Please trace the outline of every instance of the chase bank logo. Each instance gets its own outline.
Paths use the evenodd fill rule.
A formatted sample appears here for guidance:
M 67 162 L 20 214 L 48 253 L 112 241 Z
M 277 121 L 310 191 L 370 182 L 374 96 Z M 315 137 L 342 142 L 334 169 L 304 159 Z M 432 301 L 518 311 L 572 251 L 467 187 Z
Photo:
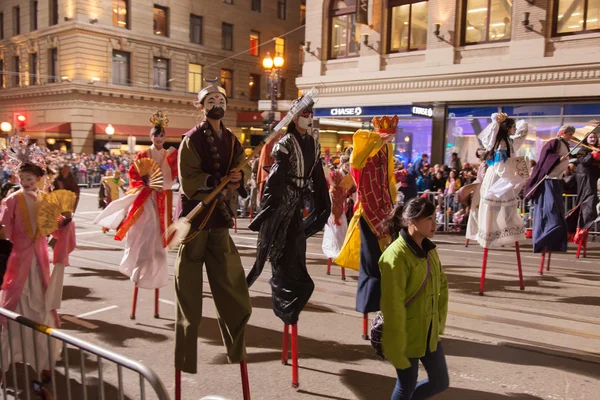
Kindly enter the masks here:
M 360 107 L 349 107 L 347 108 L 332 108 L 330 111 L 330 115 L 333 116 L 358 116 L 362 114 L 362 108 Z
M 414 106 L 412 109 L 412 114 L 414 115 L 432 118 L 433 114 L 433 109 L 430 107 L 424 107 Z

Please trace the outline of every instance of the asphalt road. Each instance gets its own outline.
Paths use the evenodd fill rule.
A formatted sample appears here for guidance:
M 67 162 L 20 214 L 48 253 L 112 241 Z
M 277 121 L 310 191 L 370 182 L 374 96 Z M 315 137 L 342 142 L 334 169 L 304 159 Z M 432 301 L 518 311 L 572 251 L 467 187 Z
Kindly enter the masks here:
M 514 248 L 494 248 L 489 254 L 485 297 L 478 296 L 482 251 L 476 243 L 465 249 L 463 236 L 439 235 L 435 239 L 450 286 L 450 303 L 446 334 L 443 339 L 450 373 L 451 388 L 437 399 L 545 399 L 594 400 L 600 397 L 600 244 L 591 243 L 586 259 L 576 260 L 572 246 L 568 254 L 552 254 L 551 270 L 539 276 L 539 255 L 531 254 L 531 242 L 521 243 L 526 290 L 519 290 Z M 354 311 L 357 272 L 347 271 L 347 281 L 340 280 L 340 268 L 333 266 L 331 275 L 326 275 L 326 259 L 321 251 L 321 234 L 308 240 L 307 265 L 317 287 L 299 322 L 300 389 L 291 388 L 291 367 L 280 364 L 283 323 L 271 311 L 269 266 L 251 290 L 253 313 L 249 323 L 247 342 L 251 391 L 253 399 L 388 399 L 395 385 L 395 371 L 391 365 L 377 359 L 367 342 L 361 339 L 361 316 Z M 63 329 L 70 334 L 142 362 L 156 371 L 171 394 L 174 390 L 173 350 L 174 296 L 172 277 L 175 252 L 169 252 L 170 285 L 160 290 L 160 319 L 153 318 L 153 291 L 140 290 L 136 320 L 129 320 L 133 287 L 129 279 L 118 272 L 118 265 L 123 254 L 123 243 L 115 241 L 91 222 L 97 214 L 97 190 L 84 190 L 76 218 L 78 246 L 66 271 L 62 311 Z M 198 399 L 211 394 L 233 399 L 242 399 L 238 365 L 228 365 L 224 353 L 209 285 L 203 286 L 204 316 L 198 339 L 198 375 L 183 375 L 183 399 Z M 253 265 L 257 235 L 245 229 L 248 219 L 239 219 L 237 233 L 231 232 L 247 271 Z M 85 356 L 87 398 L 97 398 L 96 359 Z M 115 398 L 116 377 L 114 368 L 104 362 L 107 398 Z M 77 375 L 80 357 L 76 350 L 69 350 L 70 359 L 78 368 L 69 376 L 73 387 L 81 392 L 81 378 Z M 137 377 L 130 375 L 125 378 L 127 398 L 139 399 Z

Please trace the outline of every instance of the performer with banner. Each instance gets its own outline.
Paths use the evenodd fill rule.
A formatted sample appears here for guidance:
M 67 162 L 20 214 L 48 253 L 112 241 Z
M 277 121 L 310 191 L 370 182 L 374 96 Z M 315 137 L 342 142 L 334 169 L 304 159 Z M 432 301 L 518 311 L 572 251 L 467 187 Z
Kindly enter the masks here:
M 167 150 L 163 147 L 166 135 L 165 128 L 168 123 L 168 117 L 158 110 L 150 119 L 152 126 L 150 133 L 152 145 L 148 150 L 138 153 L 129 171 L 130 187 L 124 198 L 113 201 L 98 215 L 94 222 L 102 227 L 117 230 L 115 240 L 126 240 L 125 253 L 120 266 L 120 271 L 131 279 L 135 286 L 134 290 L 131 319 L 135 319 L 138 292 L 138 288 L 155 289 L 155 318 L 159 318 L 159 288 L 166 286 L 168 280 L 166 240 L 164 236 L 165 231 L 172 221 L 172 188 L 178 175 L 177 164 L 177 151 L 174 147 Z
M 271 287 L 274 313 L 284 322 L 283 360 L 287 361 L 287 340 L 289 325 L 292 329 L 293 386 L 298 387 L 297 339 L 298 335 L 297 325 L 300 313 L 308 301 L 314 289 L 314 284 L 307 270 L 306 263 L 306 242 L 309 237 L 322 230 L 331 212 L 331 205 L 320 155 L 320 146 L 310 133 L 313 112 L 312 103 L 300 110 L 288 127 L 287 134 L 274 146 L 272 155 L 275 161 L 265 184 L 261 210 L 250 224 L 249 229 L 258 232 L 257 257 L 253 267 L 247 277 L 248 286 L 252 285 L 261 273 L 268 258 L 271 263 L 272 270 Z M 304 220 L 304 203 L 307 195 L 312 197 L 313 209 L 309 216 Z M 292 107 L 301 102 L 301 98 L 293 102 Z
M 527 123 L 522 120 L 517 122 L 503 113 L 494 113 L 491 117 L 492 122 L 477 136 L 486 151 L 484 158 L 488 166 L 480 189 L 481 193 L 478 218 L 478 226 L 477 241 L 484 248 L 484 252 L 479 294 L 483 296 L 488 252 L 490 247 L 515 243 L 520 284 L 520 288 L 524 291 L 519 246 L 519 241 L 525 239 L 523 223 L 517 208 L 519 203 L 519 193 L 527 181 L 529 175 L 526 160 L 522 157 L 517 157 L 516 153 L 525 140 L 528 130 Z
M 529 180 L 525 191 L 526 195 L 525 200 L 533 200 L 533 253 L 542 253 L 539 273 L 543 276 L 544 258 L 548 251 L 548 271 L 550 267 L 551 252 L 567 252 L 568 233 L 567 224 L 565 219 L 562 178 L 569 164 L 570 149 L 568 142 L 573 136 L 576 130 L 573 126 L 565 125 L 558 130 L 557 137 L 548 141 L 541 150 L 540 156 Z
M 205 266 L 217 312 L 219 325 L 230 363 L 240 363 L 244 400 L 250 397 L 246 359 L 245 338 L 246 326 L 251 314 L 251 305 L 242 262 L 235 245 L 229 234 L 229 229 L 233 227 L 233 213 L 224 202 L 222 195 L 208 203 L 199 216 L 191 221 L 191 228 L 181 243 L 175 264 L 175 290 L 177 299 L 175 336 L 176 399 L 181 399 L 181 371 L 193 374 L 197 373 L 197 345 L 199 324 L 202 318 L 203 288 L 202 267 Z M 237 191 L 242 197 L 246 197 L 245 188 L 239 184 L 250 174 L 249 170 L 230 172 L 245 160 L 244 148 L 232 132 L 223 125 L 222 120 L 226 112 L 228 99 L 224 88 L 217 86 L 216 79 L 198 93 L 196 105 L 205 115 L 205 119 L 184 135 L 180 147 L 178 164 L 181 187 L 180 192 L 180 217 L 186 216 L 196 207 L 229 175 L 230 182 L 226 190 Z
M 384 248 L 391 240 L 383 223 L 388 217 L 393 208 L 396 197 L 396 184 L 394 174 L 393 142 L 398 124 L 398 116 L 380 118 L 376 117 L 371 120 L 376 131 L 358 130 L 353 137 L 353 150 L 350 161 L 351 171 L 357 186 L 358 199 L 353 217 L 350 223 L 343 247 L 335 262 L 342 267 L 354 269 L 359 271 L 356 305 L 356 310 L 363 314 L 363 339 L 368 339 L 368 313 L 378 311 L 381 293 L 380 282 L 380 272 L 378 262 Z

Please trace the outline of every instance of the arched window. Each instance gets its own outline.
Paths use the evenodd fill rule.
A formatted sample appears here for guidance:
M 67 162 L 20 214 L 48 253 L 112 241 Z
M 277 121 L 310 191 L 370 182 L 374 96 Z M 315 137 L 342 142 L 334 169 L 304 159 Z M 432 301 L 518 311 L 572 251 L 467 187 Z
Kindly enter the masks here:
M 427 44 L 428 18 L 428 1 L 418 0 L 390 0 L 388 14 L 389 20 L 388 27 L 388 52 L 400 52 L 426 49 Z
M 356 23 L 356 0 L 332 0 L 330 10 L 330 45 L 329 53 L 331 59 L 336 59 L 350 57 L 359 56 L 360 46 L 360 31 L 361 25 Z

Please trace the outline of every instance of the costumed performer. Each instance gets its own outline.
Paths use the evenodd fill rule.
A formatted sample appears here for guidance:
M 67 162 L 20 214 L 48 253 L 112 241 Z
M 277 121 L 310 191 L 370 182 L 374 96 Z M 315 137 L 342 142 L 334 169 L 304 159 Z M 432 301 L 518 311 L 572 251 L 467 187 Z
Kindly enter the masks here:
M 577 155 L 577 170 L 576 174 L 577 184 L 577 198 L 579 203 L 576 215 L 577 220 L 573 238 L 572 239 L 578 246 L 576 255 L 579 259 L 581 249 L 584 248 L 584 258 L 589 231 L 597 219 L 598 215 L 597 207 L 598 203 L 598 181 L 600 178 L 600 145 L 597 132 L 592 132 L 582 144 Z
M 314 289 L 314 284 L 307 270 L 306 263 L 306 242 L 309 237 L 322 230 L 331 212 L 331 206 L 320 154 L 320 144 L 310 135 L 313 113 L 312 101 L 310 105 L 300 110 L 289 125 L 285 136 L 274 145 L 272 156 L 275 160 L 265 184 L 261 210 L 250 224 L 249 229 L 258 232 L 257 257 L 253 267 L 247 277 L 248 287 L 254 283 L 262 271 L 267 260 L 271 262 L 272 276 L 270 280 L 274 313 L 285 323 L 284 334 L 283 356 L 287 361 L 287 330 L 292 327 L 293 386 L 298 387 L 297 366 L 297 324 L 300 313 L 308 301 Z M 303 216 L 306 197 L 309 197 L 313 205 L 311 212 L 305 220 Z M 301 97 L 292 104 L 292 109 L 302 99 Z
M 240 256 L 228 230 L 233 227 L 232 213 L 220 195 L 191 222 L 191 229 L 179 248 L 175 266 L 175 289 L 177 302 L 175 341 L 176 394 L 180 394 L 181 371 L 193 374 L 197 373 L 197 349 L 198 331 L 202 315 L 203 293 L 203 277 L 202 268 L 204 264 L 217 312 L 217 318 L 230 363 L 240 363 L 245 399 L 249 394 L 245 341 L 246 326 L 251 314 L 251 305 L 244 271 Z M 180 146 L 179 159 L 180 185 L 180 217 L 187 215 L 229 175 L 230 181 L 226 190 L 238 192 L 242 197 L 246 197 L 245 188 L 240 185 L 245 174 L 249 177 L 250 170 L 230 172 L 245 159 L 244 148 L 231 131 L 225 127 L 222 121 L 226 112 L 228 99 L 224 88 L 218 86 L 216 79 L 198 93 L 197 108 L 205 114 L 204 120 L 184 135 Z
M 111 171 L 109 170 L 106 176 L 101 179 L 99 193 L 99 208 L 105 209 L 104 208 L 113 201 L 117 200 L 121 197 L 119 189 L 125 193 L 125 181 L 121 177 L 121 173 L 118 169 L 111 175 Z
M 0 211 L 0 219 L 5 235 L 12 243 L 13 247 L 9 257 L 6 272 L 0 293 L 0 307 L 20 314 L 29 319 L 52 328 L 60 327 L 60 321 L 56 309 L 47 308 L 46 293 L 53 290 L 49 288 L 50 274 L 49 252 L 46 237 L 39 232 L 37 222 L 38 212 L 42 196 L 39 186 L 44 178 L 46 169 L 43 153 L 35 144 L 29 145 L 29 139 L 15 135 L 10 138 L 7 153 L 11 169 L 19 175 L 21 188 L 4 199 Z M 46 380 L 50 378 L 50 371 L 54 366 L 49 364 L 49 360 L 57 361 L 60 353 L 60 342 L 48 338 L 43 334 L 33 331 L 32 335 L 21 336 L 18 324 L 1 317 L 2 364 L 5 373 L 12 363 L 22 362 L 31 365 L 36 372 Z M 10 324 L 10 338 L 6 323 Z
M 330 171 L 328 180 L 331 205 L 331 213 L 324 228 L 322 247 L 322 251 L 328 258 L 327 273 L 329 276 L 332 260 L 336 259 L 340 252 L 344 242 L 348 227 L 348 222 L 345 215 L 346 203 L 349 187 L 345 186 L 346 181 L 350 180 L 353 186 L 353 180 L 350 175 L 346 175 L 342 169 L 342 164 L 340 168 Z M 345 268 L 342 267 L 342 280 L 345 280 Z
M 548 270 L 550 266 L 551 252 L 567 252 L 568 230 L 564 213 L 563 186 L 563 176 L 569 165 L 570 148 L 568 143 L 573 137 L 575 130 L 573 126 L 565 125 L 558 130 L 557 137 L 546 142 L 541 151 L 540 156 L 525 189 L 525 200 L 532 200 L 533 214 L 533 253 L 542 253 L 539 273 L 543 275 L 544 260 L 546 252 L 548 252 Z
M 522 275 L 519 247 L 519 241 L 525 238 L 523 223 L 517 207 L 519 203 L 519 193 L 525 184 L 529 175 L 526 160 L 522 157 L 516 157 L 516 153 L 525 140 L 528 130 L 526 122 L 521 120 L 517 123 L 503 113 L 495 113 L 491 115 L 492 122 L 477 137 L 486 151 L 484 158 L 488 166 L 480 189 L 481 193 L 478 218 L 478 226 L 477 241 L 484 249 L 484 255 L 480 285 L 480 295 L 483 295 L 488 249 L 493 246 L 507 245 L 512 243 L 516 244 L 516 250 L 521 291 L 524 289 Z
M 159 288 L 164 287 L 168 281 L 166 240 L 164 236 L 165 231 L 172 222 L 172 188 L 178 175 L 177 164 L 177 150 L 173 148 L 165 149 L 164 147 L 168 117 L 158 110 L 150 119 L 152 126 L 150 133 L 152 145 L 149 149 L 138 153 L 129 171 L 130 188 L 124 197 L 111 202 L 97 217 L 94 223 L 110 229 L 117 229 L 115 240 L 126 240 L 125 252 L 119 270 L 135 284 L 132 309 L 130 318 L 135 320 L 138 288 L 155 289 L 155 318 L 159 318 Z M 150 182 L 152 176 L 163 175 L 157 182 Z
M 478 226 L 478 219 L 480 199 L 481 184 L 488 166 L 485 160 L 482 160 L 484 155 L 482 151 L 478 150 L 476 155 L 481 162 L 478 168 L 476 179 L 472 186 L 472 191 L 470 197 L 469 213 L 466 231 L 466 243 L 465 247 L 468 247 L 469 241 L 472 240 L 477 240 Z M 466 190 L 466 186 L 461 189 Z
M 353 135 L 353 150 L 350 160 L 351 172 L 357 187 L 357 201 L 354 214 L 349 226 L 343 247 L 335 262 L 342 267 L 354 269 L 359 271 L 356 305 L 356 310 L 363 314 L 363 339 L 367 340 L 368 313 L 378 311 L 381 297 L 379 259 L 385 246 L 391 241 L 384 223 L 393 208 L 396 197 L 396 184 L 394 174 L 395 163 L 392 144 L 397 130 L 398 116 L 384 117 L 372 119 L 375 131 L 359 130 Z

